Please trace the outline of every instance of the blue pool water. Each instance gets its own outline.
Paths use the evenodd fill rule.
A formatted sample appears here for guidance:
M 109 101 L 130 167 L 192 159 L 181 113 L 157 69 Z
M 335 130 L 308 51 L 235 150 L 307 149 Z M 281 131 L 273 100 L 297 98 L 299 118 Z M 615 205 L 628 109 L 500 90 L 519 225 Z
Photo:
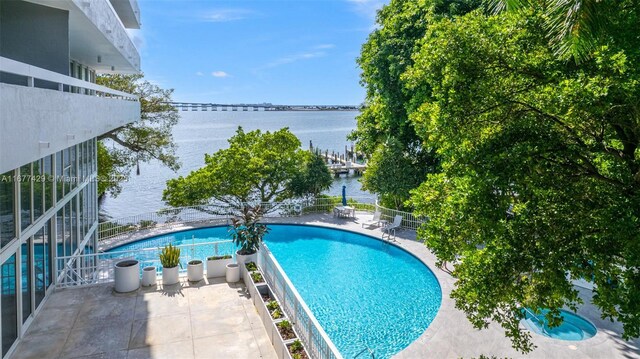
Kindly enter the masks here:
M 428 267 L 409 253 L 397 247 L 368 236 L 340 230 L 310 226 L 288 225 L 269 225 L 270 231 L 264 241 L 330 338 L 345 358 L 352 358 L 367 347 L 373 350 L 376 358 L 387 358 L 399 352 L 420 336 L 432 322 L 440 307 L 442 294 L 438 281 Z M 122 250 L 146 247 L 160 247 L 171 241 L 175 244 L 187 244 L 193 242 L 209 242 L 229 239 L 226 227 L 214 227 L 176 233 L 146 240 L 113 249 Z M 370 357 L 367 352 L 358 358 Z
M 596 334 L 597 330 L 594 325 L 576 314 L 563 310 L 559 311 L 564 322 L 559 326 L 554 328 L 550 328 L 547 323 L 545 316 L 549 311 L 545 309 L 536 315 L 529 311 L 525 311 L 524 325 L 533 332 L 538 334 L 557 339 L 571 341 L 578 341 L 590 338 Z

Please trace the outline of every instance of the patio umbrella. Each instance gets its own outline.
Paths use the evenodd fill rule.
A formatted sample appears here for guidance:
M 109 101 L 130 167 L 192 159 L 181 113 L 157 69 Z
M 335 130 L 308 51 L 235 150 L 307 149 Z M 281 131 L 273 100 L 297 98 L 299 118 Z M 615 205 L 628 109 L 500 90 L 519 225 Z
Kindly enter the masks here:
M 344 184 L 342 187 L 342 204 L 343 206 L 347 206 L 346 191 L 346 187 Z

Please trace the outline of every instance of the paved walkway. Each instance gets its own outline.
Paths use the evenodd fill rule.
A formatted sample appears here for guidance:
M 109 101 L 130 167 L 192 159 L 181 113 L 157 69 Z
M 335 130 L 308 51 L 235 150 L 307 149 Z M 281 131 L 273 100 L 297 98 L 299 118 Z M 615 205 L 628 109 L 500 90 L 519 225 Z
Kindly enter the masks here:
M 32 324 L 27 334 L 17 348 L 12 358 L 71 358 L 136 359 L 243 358 L 252 359 L 262 358 L 275 359 L 276 355 L 268 336 L 243 284 L 227 284 L 223 278 L 204 280 L 195 285 L 182 278 L 182 282 L 165 288 L 161 286 L 147 287 L 132 293 L 120 294 L 113 292 L 113 284 L 77 289 L 65 289 L 53 293 Z

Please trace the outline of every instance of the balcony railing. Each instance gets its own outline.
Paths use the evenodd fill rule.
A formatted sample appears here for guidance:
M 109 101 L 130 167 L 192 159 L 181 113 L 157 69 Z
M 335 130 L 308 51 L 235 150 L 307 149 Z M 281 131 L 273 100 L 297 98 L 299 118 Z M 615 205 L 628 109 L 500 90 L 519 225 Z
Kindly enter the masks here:
M 86 95 L 104 97 L 109 97 L 133 101 L 138 101 L 138 96 L 113 89 L 93 83 L 78 79 L 45 69 L 3 57 L 0 57 L 0 72 L 21 76 L 26 78 L 26 87 L 34 87 L 36 79 L 57 85 L 57 90 L 73 92 Z
M 114 282 L 114 266 L 116 262 L 127 259 L 137 259 L 140 263 L 140 268 L 154 266 L 159 274 L 162 269 L 159 259 L 159 255 L 164 245 L 160 242 L 157 248 L 138 248 L 118 251 L 77 255 L 57 258 L 58 269 L 56 286 L 60 288 L 78 286 L 82 286 Z M 180 260 L 182 273 L 187 270 L 187 264 L 190 260 L 199 259 L 205 262 L 208 256 L 235 255 L 236 247 L 231 240 L 203 243 L 197 243 L 177 246 L 181 251 Z M 171 240 L 167 238 L 167 244 Z

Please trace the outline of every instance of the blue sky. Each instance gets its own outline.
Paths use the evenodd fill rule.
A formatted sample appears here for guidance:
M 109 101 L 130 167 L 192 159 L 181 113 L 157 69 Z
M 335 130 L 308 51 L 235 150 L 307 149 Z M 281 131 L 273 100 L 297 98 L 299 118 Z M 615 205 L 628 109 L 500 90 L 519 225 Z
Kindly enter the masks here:
M 175 88 L 174 100 L 189 102 L 301 104 L 358 104 L 363 101 L 365 92 L 359 83 L 360 71 L 355 61 L 366 38 L 374 27 L 375 12 L 386 0 L 370 0 L 276 1 L 272 0 L 250 1 L 140 0 L 142 29 L 131 33 L 141 53 L 143 71 L 149 80 L 165 88 Z

